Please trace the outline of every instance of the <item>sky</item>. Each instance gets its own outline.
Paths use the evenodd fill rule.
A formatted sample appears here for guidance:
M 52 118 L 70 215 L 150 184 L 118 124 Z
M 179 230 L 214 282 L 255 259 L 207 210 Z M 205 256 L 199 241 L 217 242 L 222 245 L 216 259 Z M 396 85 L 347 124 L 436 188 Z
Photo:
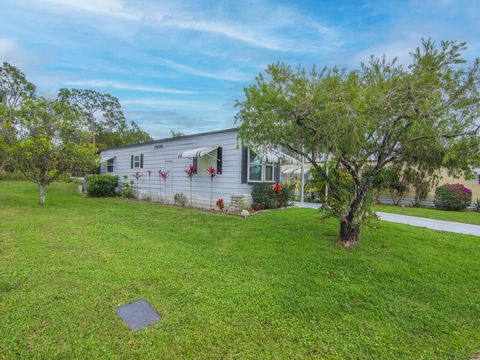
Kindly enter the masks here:
M 278 62 L 309 67 L 336 66 L 353 69 L 372 54 L 389 58 L 397 57 L 401 63 L 408 64 L 410 54 L 421 42 L 421 38 L 467 41 L 466 59 L 470 62 L 480 54 L 480 0 L 341 1 L 303 0 L 298 1 L 248 0 L 221 1 L 217 0 L 173 1 L 89 0 L 0 0 L 0 62 L 7 61 L 20 68 L 37 87 L 39 95 L 55 98 L 60 88 L 88 88 L 118 96 L 128 120 L 136 121 L 155 138 L 167 137 L 172 129 L 186 134 L 235 127 L 236 100 L 243 100 L 243 89 L 255 81 L 255 76 L 272 63 Z

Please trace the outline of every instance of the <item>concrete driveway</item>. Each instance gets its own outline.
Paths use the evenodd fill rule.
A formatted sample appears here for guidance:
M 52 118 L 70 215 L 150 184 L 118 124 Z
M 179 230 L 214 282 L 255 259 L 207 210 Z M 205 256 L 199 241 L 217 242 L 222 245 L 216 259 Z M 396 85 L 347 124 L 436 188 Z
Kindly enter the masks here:
M 381 220 L 386 221 L 431 229 L 436 230 L 471 235 L 480 236 L 480 225 L 475 225 L 456 222 L 432 219 L 428 218 L 418 217 L 382 212 L 377 212 L 377 214 Z M 305 202 L 303 205 L 299 202 L 294 202 L 296 207 L 318 209 L 322 206 L 317 203 L 309 203 Z

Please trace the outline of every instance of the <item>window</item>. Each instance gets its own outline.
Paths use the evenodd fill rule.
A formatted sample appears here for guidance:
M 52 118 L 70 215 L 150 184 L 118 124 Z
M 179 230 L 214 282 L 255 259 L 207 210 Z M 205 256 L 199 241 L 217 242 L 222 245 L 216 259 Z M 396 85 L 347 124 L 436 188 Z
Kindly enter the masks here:
M 112 159 L 108 159 L 106 163 L 107 171 L 108 173 L 112 173 L 114 170 L 114 158 L 110 158 Z
M 250 149 L 248 152 L 248 182 L 274 182 L 274 164 L 265 162 L 263 159 L 252 150 Z
M 202 173 L 207 173 L 208 168 L 212 167 L 216 169 L 218 175 L 222 174 L 222 147 L 219 147 L 202 156 L 194 158 L 194 162 L 193 164 L 197 170 L 197 173 L 201 174 Z
M 134 154 L 132 155 L 131 156 L 131 167 L 132 169 L 136 169 L 143 168 L 143 164 L 144 158 L 143 154 Z
M 154 150 L 158 150 L 163 149 L 163 144 L 159 144 L 161 145 L 156 145 L 154 146 Z

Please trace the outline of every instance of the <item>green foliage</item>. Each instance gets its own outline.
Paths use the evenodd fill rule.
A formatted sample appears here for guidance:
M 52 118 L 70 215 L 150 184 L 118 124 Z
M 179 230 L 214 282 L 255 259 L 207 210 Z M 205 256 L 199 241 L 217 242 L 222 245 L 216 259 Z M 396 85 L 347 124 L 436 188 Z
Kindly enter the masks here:
M 188 201 L 187 196 L 182 193 L 176 193 L 174 196 L 174 203 L 179 206 L 181 206 L 183 207 L 187 205 Z
M 94 147 L 88 144 L 88 134 L 82 130 L 82 120 L 78 113 L 69 106 L 61 102 L 48 100 L 43 97 L 24 101 L 21 108 L 18 112 L 18 134 L 16 142 L 12 149 L 15 168 L 31 181 L 39 185 L 40 193 L 40 203 L 44 204 L 45 200 L 44 195 L 45 187 L 65 173 L 72 172 L 80 172 L 96 163 L 96 156 Z
M 256 210 L 270 209 L 274 209 L 288 206 L 290 201 L 293 196 L 294 190 L 293 186 L 283 186 L 280 184 L 270 185 L 272 184 L 256 184 L 253 188 L 251 194 L 253 202 L 253 206 L 252 207 Z M 277 186 L 280 185 L 280 190 L 275 191 L 275 186 Z
M 88 175 L 85 179 L 87 186 L 87 191 L 89 196 L 96 197 L 112 197 L 116 196 L 116 192 L 118 185 L 118 176 L 114 175 L 100 174 L 98 175 Z
M 391 166 L 416 168 L 431 174 L 444 167 L 453 175 L 467 175 L 480 160 L 480 144 L 478 119 L 480 115 L 480 59 L 475 60 L 470 67 L 463 66 L 461 55 L 467 44 L 459 42 L 442 42 L 439 47 L 432 40 L 425 40 L 412 54 L 412 64 L 408 68 L 385 58 L 371 57 L 370 61 L 351 71 L 336 68 L 319 70 L 315 66 L 309 71 L 300 67 L 295 68 L 279 63 L 270 65 L 266 72 L 258 75 L 255 82 L 244 90 L 245 100 L 238 103 L 237 119 L 241 122 L 239 133 L 245 146 L 281 147 L 298 156 L 304 156 L 324 180 L 329 182 L 329 202 L 330 214 L 341 219 L 346 231 L 340 231 L 341 239 L 346 245 L 355 244 L 362 223 L 370 214 L 370 201 L 382 169 Z M 333 177 L 327 174 L 325 154 L 337 168 L 341 168 L 347 176 Z M 354 234 L 351 239 L 341 237 Z
M 134 184 L 133 180 L 128 181 L 128 177 L 129 176 L 125 175 L 123 177 L 124 180 L 122 181 L 121 188 L 121 193 L 123 197 L 128 198 L 133 198 L 134 196 L 135 191 L 134 190 Z
M 472 199 L 472 194 L 471 190 L 463 186 L 463 184 L 446 184 L 436 188 L 434 201 L 435 207 L 440 209 L 447 210 L 461 210 L 465 209 L 471 205 Z
M 68 89 L 64 88 L 59 91 L 58 97 L 61 101 L 70 105 L 79 111 L 88 125 L 88 129 L 91 135 L 92 141 L 100 150 L 107 148 L 151 140 L 151 137 L 145 132 L 139 128 L 138 124 L 132 121 L 130 124 L 127 123 L 122 109 L 120 103 L 117 98 L 109 94 L 103 94 L 93 90 L 87 89 Z

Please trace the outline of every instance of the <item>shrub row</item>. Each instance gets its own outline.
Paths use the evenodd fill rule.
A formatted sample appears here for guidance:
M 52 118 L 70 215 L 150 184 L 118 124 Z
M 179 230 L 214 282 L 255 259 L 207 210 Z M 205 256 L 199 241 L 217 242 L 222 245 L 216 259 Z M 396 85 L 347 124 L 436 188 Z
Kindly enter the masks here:
M 263 184 L 258 184 L 253 187 L 251 195 L 253 202 L 253 206 L 252 206 L 254 210 L 272 209 L 289 206 L 288 205 L 293 196 L 293 187 L 277 183 L 273 185 Z
M 90 196 L 97 197 L 111 197 L 116 196 L 117 189 L 118 185 L 118 176 L 112 175 L 100 174 L 102 175 L 88 175 L 85 179 L 87 186 L 87 191 Z

